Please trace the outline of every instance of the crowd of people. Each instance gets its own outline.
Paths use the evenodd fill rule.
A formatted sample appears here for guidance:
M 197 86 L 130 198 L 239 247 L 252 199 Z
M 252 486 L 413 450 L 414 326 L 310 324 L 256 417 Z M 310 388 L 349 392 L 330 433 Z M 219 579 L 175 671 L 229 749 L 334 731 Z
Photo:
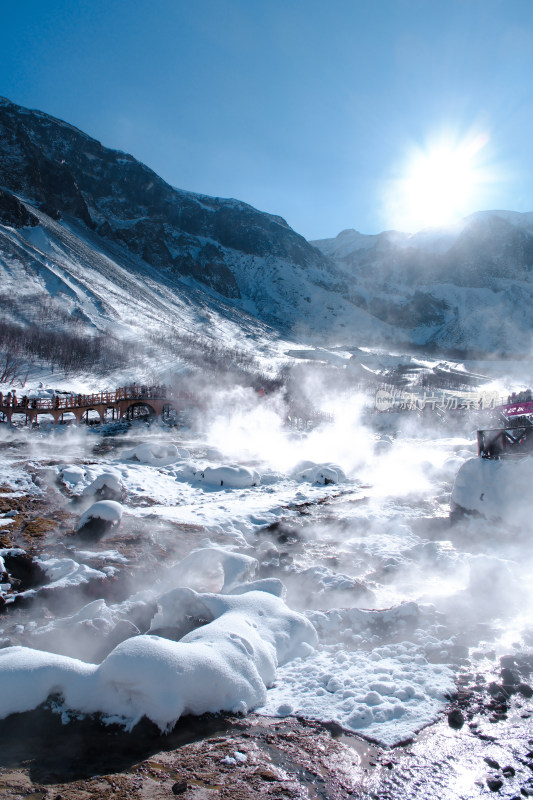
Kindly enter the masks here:
M 518 393 L 514 392 L 509 395 L 507 400 L 508 404 L 512 404 L 519 403 L 529 402 L 533 400 L 533 394 L 531 389 L 527 389 Z

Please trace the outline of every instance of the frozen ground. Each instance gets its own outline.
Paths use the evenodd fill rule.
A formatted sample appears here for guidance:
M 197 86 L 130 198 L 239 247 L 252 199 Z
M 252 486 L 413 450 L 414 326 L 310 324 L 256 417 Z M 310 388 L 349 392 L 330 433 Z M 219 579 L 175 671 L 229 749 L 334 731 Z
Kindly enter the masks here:
M 531 578 L 531 556 L 526 531 L 504 520 L 449 516 L 452 487 L 459 468 L 475 454 L 475 436 L 466 417 L 459 436 L 410 415 L 365 416 L 359 399 L 344 400 L 332 421 L 306 434 L 284 430 L 273 404 L 220 415 L 195 432 L 138 424 L 119 436 L 103 436 L 110 430 L 67 427 L 34 431 L 0 428 L 3 453 L 0 480 L 7 505 L 2 519 L 4 572 L 3 595 L 8 604 L 0 623 L 0 715 L 35 709 L 52 695 L 65 720 L 76 714 L 96 712 L 131 728 L 145 715 L 165 731 L 184 713 L 257 711 L 277 718 L 291 716 L 339 724 L 342 728 L 389 746 L 405 740 L 439 717 L 454 690 L 457 673 L 471 658 L 482 659 L 514 650 L 525 652 L 533 640 L 527 587 Z M 33 553 L 45 577 L 12 603 L 20 588 L 7 578 L 14 545 Z M 38 539 L 28 539 L 32 502 L 52 523 Z

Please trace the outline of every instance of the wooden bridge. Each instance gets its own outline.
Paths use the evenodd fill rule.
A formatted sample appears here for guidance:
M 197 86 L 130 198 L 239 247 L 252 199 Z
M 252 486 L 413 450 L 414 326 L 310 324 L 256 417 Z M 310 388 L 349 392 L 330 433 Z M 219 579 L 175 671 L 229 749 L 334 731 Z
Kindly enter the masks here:
M 168 418 L 173 413 L 199 406 L 199 401 L 196 395 L 188 392 L 171 390 L 163 386 L 141 386 L 133 385 L 89 395 L 72 393 L 56 394 L 51 398 L 32 398 L 25 395 L 19 398 L 14 391 L 4 395 L 0 392 L 0 421 L 11 423 L 14 415 L 23 415 L 23 421 L 30 424 L 38 422 L 39 415 L 51 415 L 56 424 L 65 421 L 65 417 L 72 419 L 72 414 L 77 423 L 89 422 L 96 412 L 98 422 L 133 418 L 143 416 Z

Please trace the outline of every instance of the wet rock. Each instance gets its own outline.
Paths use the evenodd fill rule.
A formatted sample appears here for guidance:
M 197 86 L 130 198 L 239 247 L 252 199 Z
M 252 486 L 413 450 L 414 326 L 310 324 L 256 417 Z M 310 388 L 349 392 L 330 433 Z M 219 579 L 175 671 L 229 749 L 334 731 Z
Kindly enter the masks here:
M 449 726 L 455 729 L 460 729 L 464 724 L 464 716 L 460 709 L 454 709 L 449 712 L 447 717 Z
M 120 523 L 123 513 L 123 508 L 121 504 L 112 500 L 100 500 L 93 504 L 82 514 L 78 523 L 78 536 L 84 540 L 97 541 L 103 537 L 108 532 L 117 527 Z
M 498 791 L 503 787 L 503 782 L 500 778 L 494 777 L 488 777 L 487 780 L 487 785 L 490 790 L 494 792 Z

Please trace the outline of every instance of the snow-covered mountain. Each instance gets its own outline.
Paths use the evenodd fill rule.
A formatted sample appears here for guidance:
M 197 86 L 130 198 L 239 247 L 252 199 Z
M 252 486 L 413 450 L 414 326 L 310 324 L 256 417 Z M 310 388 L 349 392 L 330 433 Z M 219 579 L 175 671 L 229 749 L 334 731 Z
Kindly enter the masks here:
M 498 354 L 530 352 L 533 328 L 533 214 L 504 211 L 486 211 L 473 214 L 450 228 L 425 230 L 413 235 L 392 231 L 367 236 L 354 230 L 345 230 L 334 239 L 315 241 L 315 245 L 336 264 L 357 287 L 357 304 L 379 319 L 398 328 L 402 339 L 406 336 L 415 344 L 453 350 Z
M 333 340 L 345 330 L 374 340 L 391 337 L 394 330 L 352 302 L 350 281 L 331 261 L 288 226 L 282 218 L 264 213 L 236 200 L 207 197 L 175 189 L 130 155 L 109 149 L 73 127 L 43 113 L 24 109 L 4 99 L 0 101 L 0 271 L 4 303 L 14 319 L 29 320 L 28 297 L 33 297 L 32 307 L 52 303 L 61 319 L 81 319 L 101 330 L 112 320 L 113 325 L 144 326 L 155 320 L 181 319 L 186 330 L 194 332 L 194 313 L 204 316 L 206 308 L 222 319 L 273 326 L 275 332 L 301 340 L 312 337 Z
M 123 338 L 163 334 L 168 325 L 186 334 L 257 347 L 257 342 L 282 338 L 293 343 L 350 348 L 361 346 L 419 346 L 458 353 L 529 353 L 533 328 L 533 214 L 479 212 L 449 229 L 423 231 L 415 235 L 389 231 L 372 237 L 346 230 L 334 239 L 309 243 L 278 216 L 261 212 L 238 200 L 214 198 L 174 189 L 131 155 L 107 148 L 67 123 L 0 99 L 0 299 L 3 320 L 24 325 L 75 326 L 85 335 L 91 332 L 112 333 Z

